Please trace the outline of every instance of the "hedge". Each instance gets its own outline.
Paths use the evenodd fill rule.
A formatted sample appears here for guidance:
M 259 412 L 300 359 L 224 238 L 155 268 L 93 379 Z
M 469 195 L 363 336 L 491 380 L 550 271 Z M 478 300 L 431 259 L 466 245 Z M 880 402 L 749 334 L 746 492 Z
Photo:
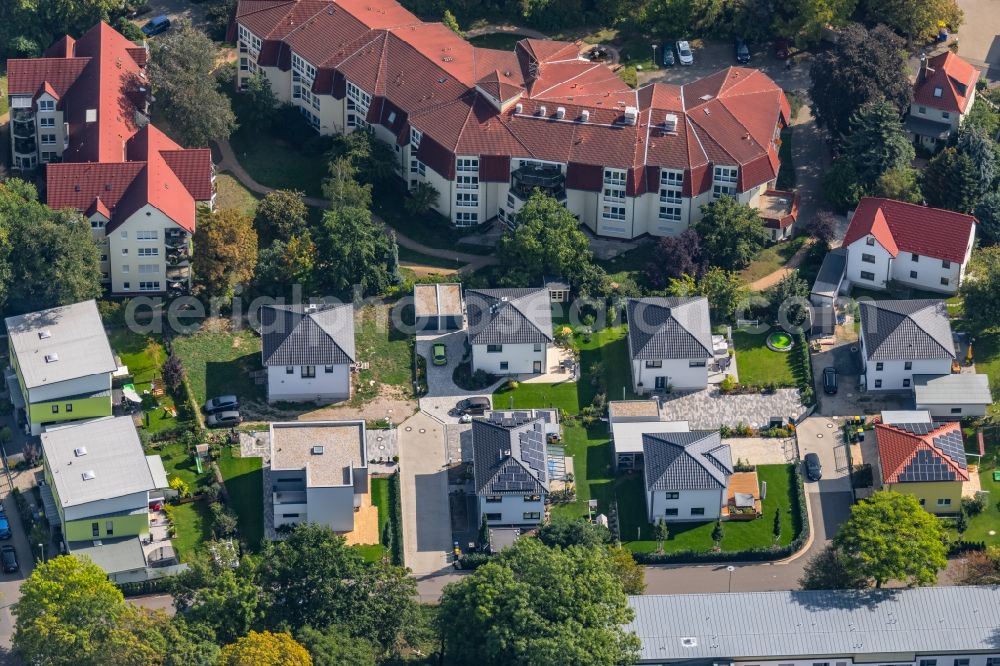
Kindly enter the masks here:
M 153 594 L 158 594 L 165 593 L 170 591 L 171 580 L 169 576 L 143 581 L 116 583 L 117 586 L 125 597 L 129 597 Z
M 463 570 L 474 570 L 490 561 L 492 555 L 480 552 L 463 554 L 457 561 L 457 568 Z
M 392 562 L 397 565 L 404 565 L 404 558 L 401 499 L 400 486 L 400 474 L 398 468 L 389 478 L 388 492 L 389 496 L 389 518 L 384 537 L 385 545 L 390 551 Z
M 985 542 L 979 541 L 958 540 L 949 544 L 948 553 L 948 557 L 954 557 L 969 552 L 980 552 L 985 550 L 986 546 Z
M 802 402 L 807 406 L 813 405 L 816 401 L 813 375 L 810 356 L 810 350 L 806 336 L 804 332 L 799 332 L 796 336 L 796 348 L 791 352 L 799 355 L 799 361 L 802 366 L 802 376 L 799 382 L 800 391 Z
M 799 467 L 794 465 L 793 470 L 794 482 L 797 488 L 796 502 L 798 506 L 800 523 L 801 527 L 798 536 L 787 546 L 780 547 L 758 548 L 741 551 L 682 551 L 667 553 L 633 553 L 634 560 L 641 564 L 689 564 L 723 562 L 748 562 L 771 561 L 787 558 L 803 548 L 808 539 L 810 532 L 806 497 Z

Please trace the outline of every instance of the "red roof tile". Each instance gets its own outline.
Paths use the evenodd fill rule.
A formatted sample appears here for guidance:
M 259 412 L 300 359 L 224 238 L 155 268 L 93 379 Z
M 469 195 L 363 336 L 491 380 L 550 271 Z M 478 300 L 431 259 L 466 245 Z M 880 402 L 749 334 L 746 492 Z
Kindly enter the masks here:
M 913 99 L 918 103 L 942 110 L 959 113 L 966 112 L 980 74 L 978 69 L 949 50 L 927 60 L 926 65 L 919 73 Z
M 859 202 L 844 238 L 843 246 L 847 247 L 859 239 L 872 234 L 894 257 L 900 250 L 912 253 L 960 263 L 964 262 L 967 248 L 976 223 L 975 218 L 969 215 L 887 199 L 866 197 Z
M 189 192 L 195 201 L 209 201 L 213 194 L 212 176 L 213 170 L 211 151 L 205 147 L 201 149 L 181 149 L 161 150 L 160 153 L 166 163 Z
M 876 423 L 875 432 L 883 483 L 898 483 L 902 475 L 919 451 L 929 451 L 945 465 L 952 470 L 958 481 L 969 481 L 969 471 L 959 465 L 945 452 L 935 445 L 934 439 L 949 433 L 958 433 L 961 437 L 961 427 L 957 421 L 943 424 L 939 423 L 928 428 L 928 433 L 923 436 L 889 424 Z
M 66 58 L 8 59 L 8 95 L 35 95 L 45 83 L 49 83 L 61 98 L 79 77 L 91 58 Z

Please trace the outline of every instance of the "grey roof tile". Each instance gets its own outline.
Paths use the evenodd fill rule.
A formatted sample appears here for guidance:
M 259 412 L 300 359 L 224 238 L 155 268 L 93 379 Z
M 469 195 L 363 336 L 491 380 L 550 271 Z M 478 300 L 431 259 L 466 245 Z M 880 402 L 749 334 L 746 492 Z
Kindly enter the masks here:
M 726 488 L 728 478 L 733 472 L 730 446 L 722 443 L 719 431 L 695 431 L 691 432 L 667 432 L 642 434 L 645 471 L 646 490 L 688 490 Z
M 539 494 L 548 490 L 546 437 L 544 430 L 545 419 L 541 416 L 533 416 L 527 412 L 495 412 L 484 418 L 473 419 L 472 430 L 472 441 L 474 468 L 474 481 L 477 493 L 482 495 L 529 494 Z
M 629 347 L 631 358 L 637 360 L 683 359 L 712 358 L 711 330 L 707 298 L 702 297 L 686 298 L 657 298 L 628 299 L 627 306 Z
M 262 361 L 264 366 L 305 365 L 338 365 L 349 364 L 355 360 L 354 326 L 353 307 L 349 304 L 312 308 L 302 305 L 270 305 L 261 307 L 260 318 L 262 345 Z
M 869 360 L 880 361 L 955 358 L 956 354 L 946 307 L 942 300 L 900 300 L 860 301 L 861 330 Z
M 509 289 L 467 289 L 465 295 L 468 324 L 469 344 L 512 344 L 545 343 L 553 341 L 550 299 L 548 290 L 544 288 L 513 288 Z

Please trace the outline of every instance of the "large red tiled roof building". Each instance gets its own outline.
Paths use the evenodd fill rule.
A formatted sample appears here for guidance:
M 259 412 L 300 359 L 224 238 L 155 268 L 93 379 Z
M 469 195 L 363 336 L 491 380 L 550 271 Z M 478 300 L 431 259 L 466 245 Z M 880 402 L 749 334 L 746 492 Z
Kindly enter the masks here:
M 101 254 L 101 269 L 105 283 L 114 294 L 186 292 L 190 282 L 190 237 L 194 233 L 197 202 L 212 203 L 214 195 L 212 162 L 209 149 L 184 149 L 149 123 L 145 70 L 147 51 L 102 22 L 77 39 L 66 36 L 48 49 L 41 58 L 8 60 L 8 93 L 11 110 L 11 142 L 14 168 L 26 173 L 46 163 L 46 204 L 55 209 L 72 208 L 82 212 L 89 220 Z
M 780 88 L 761 71 L 733 67 L 683 86 L 654 83 L 633 91 L 606 66 L 581 58 L 578 44 L 524 38 L 512 52 L 474 47 L 440 23 L 424 23 L 393 0 L 239 0 L 231 37 L 239 42 L 239 83 L 258 72 L 266 76 L 279 100 L 295 105 L 319 133 L 343 133 L 366 127 L 396 148 L 399 171 L 412 187 L 426 181 L 439 191 L 438 210 L 458 226 L 472 226 L 496 217 L 509 224 L 535 187 L 558 198 L 596 234 L 627 239 L 645 234 L 676 235 L 700 218 L 700 205 L 727 193 L 752 206 L 776 182 L 779 135 L 789 118 L 789 106 Z

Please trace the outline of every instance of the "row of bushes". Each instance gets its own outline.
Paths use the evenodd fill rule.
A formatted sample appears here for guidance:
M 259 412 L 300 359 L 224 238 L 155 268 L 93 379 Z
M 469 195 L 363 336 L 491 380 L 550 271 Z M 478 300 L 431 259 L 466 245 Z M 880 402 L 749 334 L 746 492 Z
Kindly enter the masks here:
M 948 547 L 948 557 L 955 557 L 970 552 L 980 552 L 985 550 L 986 546 L 985 542 L 977 541 L 958 540 L 950 543 Z
M 393 564 L 403 565 L 404 557 L 400 484 L 400 475 L 398 469 L 389 479 L 388 489 L 389 501 L 389 517 L 382 536 L 383 544 L 390 553 Z
M 795 348 L 790 352 L 799 356 L 798 360 L 801 366 L 801 370 L 797 375 L 802 402 L 807 406 L 812 406 L 816 401 L 813 375 L 810 357 L 810 350 L 806 336 L 804 332 L 800 332 L 796 334 L 796 343 Z
M 154 594 L 166 593 L 170 591 L 171 580 L 169 576 L 154 579 L 141 581 L 118 583 L 116 584 L 125 597 L 130 597 Z
M 799 532 L 795 539 L 786 546 L 775 546 L 764 548 L 757 548 L 740 551 L 684 551 L 665 553 L 633 553 L 634 560 L 641 564 L 689 564 L 723 562 L 750 562 L 779 560 L 790 556 L 803 548 L 810 534 L 806 498 L 803 484 L 798 466 L 792 466 L 793 481 L 797 489 L 794 511 L 798 511 Z

